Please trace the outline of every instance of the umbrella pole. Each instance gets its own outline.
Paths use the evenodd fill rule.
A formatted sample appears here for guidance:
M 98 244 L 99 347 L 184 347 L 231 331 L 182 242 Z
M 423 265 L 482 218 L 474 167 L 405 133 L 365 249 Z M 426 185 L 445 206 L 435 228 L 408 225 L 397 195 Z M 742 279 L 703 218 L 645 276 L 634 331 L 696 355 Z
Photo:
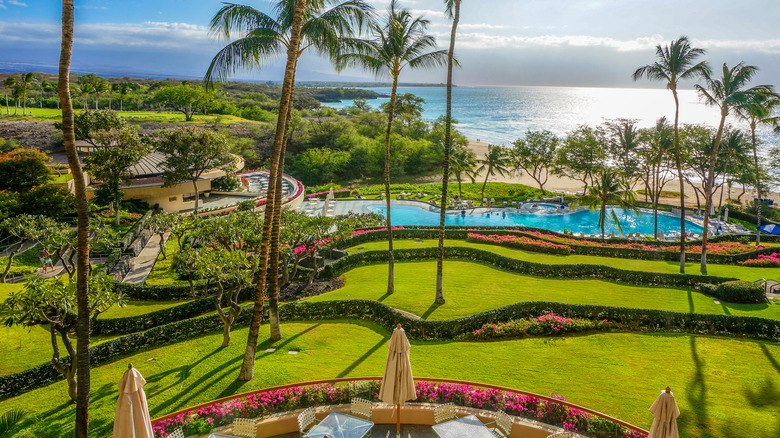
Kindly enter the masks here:
M 400 437 L 400 404 L 401 403 L 397 404 L 397 433 L 396 438 Z

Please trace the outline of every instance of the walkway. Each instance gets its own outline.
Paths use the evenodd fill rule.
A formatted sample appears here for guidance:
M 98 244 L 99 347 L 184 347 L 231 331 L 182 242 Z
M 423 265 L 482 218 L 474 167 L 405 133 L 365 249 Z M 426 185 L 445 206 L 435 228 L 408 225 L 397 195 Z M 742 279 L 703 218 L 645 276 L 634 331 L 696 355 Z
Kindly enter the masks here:
M 150 239 L 139 255 L 132 260 L 132 269 L 125 277 L 122 282 L 127 283 L 140 285 L 144 284 L 147 278 L 151 272 L 158 256 L 161 250 L 161 240 L 159 234 L 154 234 Z M 165 240 L 170 236 L 166 233 Z

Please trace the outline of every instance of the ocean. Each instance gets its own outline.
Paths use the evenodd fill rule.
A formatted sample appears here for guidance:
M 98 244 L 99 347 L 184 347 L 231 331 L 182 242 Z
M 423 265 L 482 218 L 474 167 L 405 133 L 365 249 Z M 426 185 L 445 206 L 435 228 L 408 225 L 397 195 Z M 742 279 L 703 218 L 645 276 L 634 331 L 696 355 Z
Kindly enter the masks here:
M 453 116 L 458 122 L 457 129 L 467 137 L 496 144 L 507 145 L 524 135 L 527 130 L 548 130 L 561 136 L 583 124 L 594 126 L 611 119 L 625 118 L 637 120 L 639 127 L 652 127 L 658 118 L 665 116 L 672 122 L 674 118 L 674 102 L 671 92 L 665 89 L 557 87 L 460 87 L 453 88 Z M 701 103 L 694 90 L 680 90 L 679 94 L 680 100 L 680 123 L 704 124 L 716 127 L 720 119 L 719 110 Z M 423 119 L 434 120 L 445 113 L 446 97 L 446 87 L 399 87 L 399 94 L 412 93 L 425 100 Z M 760 137 L 767 146 L 780 144 L 780 137 L 774 134 L 767 128 L 761 128 Z M 322 104 L 340 109 L 353 105 L 351 99 L 337 103 Z M 376 109 L 389 98 L 367 100 L 369 105 Z M 747 129 L 747 126 L 731 115 L 727 122 Z M 391 88 L 367 88 L 380 93 L 390 95 Z

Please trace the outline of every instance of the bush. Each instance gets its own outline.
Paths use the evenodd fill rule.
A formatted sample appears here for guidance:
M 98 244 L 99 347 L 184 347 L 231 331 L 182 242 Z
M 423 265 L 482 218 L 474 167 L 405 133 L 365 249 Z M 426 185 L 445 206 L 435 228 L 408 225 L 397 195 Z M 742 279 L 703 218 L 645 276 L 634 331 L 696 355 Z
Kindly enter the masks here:
M 780 253 L 774 253 L 770 254 L 761 254 L 754 258 L 739 262 L 740 265 L 752 267 L 780 267 Z
M 726 302 L 747 304 L 762 303 L 766 301 L 766 291 L 762 283 L 757 283 L 739 280 L 733 281 L 725 282 L 717 286 L 714 291 L 714 295 Z
M 212 431 L 213 427 L 206 418 L 195 418 L 188 423 L 187 428 L 187 436 L 199 436 L 208 434 Z
M 593 330 L 608 330 L 619 325 L 608 322 L 606 319 L 598 321 L 579 318 L 573 319 L 559 316 L 554 313 L 549 313 L 535 318 L 515 320 L 504 323 L 489 323 L 474 331 L 465 335 L 466 339 L 476 340 L 509 337 L 523 337 L 531 335 L 541 336 L 560 335 L 567 333 L 575 333 Z
M 496 235 L 486 235 L 474 233 L 469 233 L 466 241 L 470 242 L 490 244 L 536 252 L 564 255 L 572 254 L 570 246 L 532 239 L 524 236 Z
M 75 199 L 67 189 L 59 185 L 47 184 L 32 188 L 21 195 L 22 210 L 30 215 L 43 215 L 58 218 L 75 213 Z
M 241 182 L 238 176 L 232 175 L 226 175 L 221 177 L 213 179 L 211 182 L 211 189 L 217 191 L 227 192 L 231 192 L 237 190 L 241 186 Z

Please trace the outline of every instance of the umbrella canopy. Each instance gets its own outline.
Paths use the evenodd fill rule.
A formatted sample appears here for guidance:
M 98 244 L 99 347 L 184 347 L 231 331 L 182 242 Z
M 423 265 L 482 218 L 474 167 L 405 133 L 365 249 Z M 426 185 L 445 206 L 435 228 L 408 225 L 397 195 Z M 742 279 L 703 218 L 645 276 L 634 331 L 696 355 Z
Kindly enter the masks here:
M 677 422 L 680 412 L 675 400 L 674 395 L 668 387 L 659 396 L 650 408 L 650 412 L 655 416 L 649 433 L 648 438 L 679 438 Z
M 154 438 L 146 397 L 143 387 L 146 383 L 146 381 L 137 369 L 133 368 L 132 363 L 124 374 L 119 384 L 119 396 L 116 410 L 113 434 L 113 438 Z
M 780 229 L 777 225 L 771 224 L 769 225 L 765 225 L 761 227 L 760 228 L 761 232 L 769 234 L 780 235 Z
M 416 394 L 410 360 L 410 344 L 400 323 L 394 331 L 388 344 L 389 348 L 388 357 L 383 378 L 380 389 L 379 398 L 384 402 L 390 404 L 399 404 L 409 400 L 416 399 Z

